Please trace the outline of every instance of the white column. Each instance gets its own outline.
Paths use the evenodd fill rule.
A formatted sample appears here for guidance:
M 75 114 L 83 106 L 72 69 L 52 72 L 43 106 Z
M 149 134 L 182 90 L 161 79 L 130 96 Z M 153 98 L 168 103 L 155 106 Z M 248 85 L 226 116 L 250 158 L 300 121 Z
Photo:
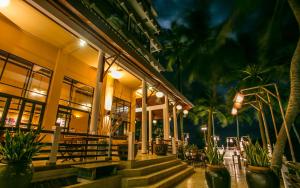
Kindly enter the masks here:
M 176 109 L 176 105 L 174 105 L 173 108 L 173 121 L 174 135 L 175 141 L 179 140 L 178 139 L 178 131 L 177 116 Z
M 164 140 L 169 140 L 170 132 L 169 114 L 169 104 L 168 97 L 169 96 L 165 95 L 165 102 L 163 110 L 163 119 L 164 135 Z
M 91 117 L 90 128 L 89 130 L 90 134 L 97 134 L 98 130 L 98 122 L 100 114 L 100 108 L 101 94 L 103 82 L 103 71 L 104 73 L 105 58 L 104 53 L 101 49 L 99 52 L 98 60 L 98 64 L 96 82 L 96 86 L 94 92 L 92 108 Z
M 144 80 L 142 80 L 142 111 L 142 142 L 142 154 L 148 153 L 147 152 L 147 102 L 146 104 L 147 96 L 147 88 L 146 81 Z
M 150 109 L 148 113 L 149 113 L 149 118 L 148 122 L 149 126 L 149 133 L 148 131 L 149 135 L 149 142 L 151 142 L 152 138 L 152 112 Z
M 128 159 L 129 161 L 132 160 L 136 159 L 134 158 L 134 154 L 135 148 L 133 147 L 135 147 L 134 143 L 135 139 L 135 135 L 134 132 L 128 132 Z
M 46 163 L 49 165 L 54 165 L 56 164 L 57 156 L 59 148 L 59 144 L 61 132 L 62 127 L 61 127 L 58 125 L 55 130 L 54 134 L 52 136 L 52 145 L 51 150 L 49 156 L 49 161 Z

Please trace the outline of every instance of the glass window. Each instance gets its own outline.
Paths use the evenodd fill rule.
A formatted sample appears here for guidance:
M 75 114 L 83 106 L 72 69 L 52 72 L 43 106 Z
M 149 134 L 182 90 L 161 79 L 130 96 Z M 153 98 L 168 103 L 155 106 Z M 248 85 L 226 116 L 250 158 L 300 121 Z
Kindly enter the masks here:
M 67 77 L 65 77 L 64 80 L 60 96 L 60 105 L 67 106 L 72 108 L 89 112 L 91 111 L 91 107 L 93 98 L 93 94 L 94 90 L 93 87 L 87 85 Z
M 18 126 L 27 128 L 32 127 L 40 126 L 42 121 L 45 104 L 47 99 L 47 95 L 52 74 L 51 70 L 44 68 L 17 56 L 8 53 L 0 49 L 0 109 L 1 121 L 0 126 L 13 127 Z

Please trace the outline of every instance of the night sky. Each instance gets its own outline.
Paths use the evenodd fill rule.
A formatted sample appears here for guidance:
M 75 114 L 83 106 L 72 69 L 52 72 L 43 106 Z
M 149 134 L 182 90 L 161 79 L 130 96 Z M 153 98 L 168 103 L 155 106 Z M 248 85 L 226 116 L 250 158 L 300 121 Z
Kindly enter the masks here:
M 252 13 L 248 15 L 242 15 L 243 21 L 237 22 L 238 30 L 234 30 L 228 34 L 227 39 L 229 41 L 243 50 L 244 61 L 248 64 L 255 64 L 258 54 L 257 49 L 254 47 L 253 42 L 255 37 L 260 37 L 260 33 L 257 31 L 265 31 L 263 27 L 270 22 L 264 22 L 260 19 L 268 16 L 271 17 L 275 6 L 275 1 L 266 0 L 261 3 L 259 8 L 254 6 L 254 1 L 247 1 L 248 4 L 244 3 L 246 1 L 220 0 L 152 0 L 153 3 L 158 13 L 158 21 L 163 30 L 171 30 L 172 21 L 184 26 L 188 25 L 186 19 L 188 13 L 196 9 L 201 9 L 202 4 L 205 10 L 203 10 L 207 15 L 207 24 L 209 29 L 215 28 L 220 29 L 234 12 L 234 9 L 248 10 Z M 271 41 L 274 46 L 278 45 L 278 47 L 285 46 L 284 50 L 289 51 L 282 57 L 272 60 L 272 63 L 278 65 L 283 65 L 285 70 L 288 70 L 290 59 L 293 53 L 297 39 L 297 27 L 287 3 L 285 2 L 282 6 L 284 17 L 278 25 L 278 31 L 271 33 L 276 39 L 275 41 Z M 190 132 L 192 142 L 198 145 L 201 145 L 200 127 L 193 125 L 190 120 L 185 119 L 185 124 L 189 125 L 184 127 L 186 132 Z M 249 125 L 240 124 L 240 135 L 250 135 L 254 140 L 260 138 L 258 123 L 253 123 Z M 236 136 L 236 124 L 234 123 L 228 125 L 227 127 L 223 128 L 216 122 L 216 135 L 220 135 L 224 145 L 226 136 Z M 286 76 L 277 81 L 284 87 L 283 97 L 287 101 L 288 93 L 288 71 L 282 74 Z M 199 97 L 199 90 L 183 90 L 183 94 L 193 101 Z M 231 86 L 228 85 L 224 87 L 220 86 L 218 89 L 222 95 L 226 95 Z M 178 82 L 169 76 L 175 74 L 167 72 L 163 74 L 176 86 Z M 188 77 L 193 67 L 192 65 L 191 67 L 183 70 L 183 77 Z M 191 87 L 198 88 L 202 87 L 197 83 L 193 83 Z M 240 67 L 247 66 L 241 63 Z M 228 54 L 228 56 L 234 56 L 235 54 Z M 199 16 L 199 22 L 201 22 L 201 18 Z M 233 71 L 228 68 L 228 72 Z M 236 85 L 236 83 L 232 83 L 231 85 Z M 201 28 L 200 30 L 195 32 L 201 32 Z M 273 58 L 271 55 L 269 59 Z M 231 72 L 235 74 L 237 72 Z

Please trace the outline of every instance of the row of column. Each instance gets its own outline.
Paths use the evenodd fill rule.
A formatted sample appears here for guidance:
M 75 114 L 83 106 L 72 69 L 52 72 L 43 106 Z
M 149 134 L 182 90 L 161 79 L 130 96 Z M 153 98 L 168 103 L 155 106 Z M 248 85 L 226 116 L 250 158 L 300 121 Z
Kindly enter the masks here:
M 141 125 L 142 131 L 141 129 L 142 137 L 142 152 L 143 154 L 147 153 L 147 143 L 152 140 L 152 129 L 153 131 L 152 122 L 153 124 L 152 117 L 152 112 L 153 111 L 149 110 L 149 116 L 148 121 L 149 131 L 147 131 L 147 84 L 145 80 L 143 80 L 142 83 L 142 89 L 143 93 L 142 98 L 142 127 Z M 169 110 L 169 100 L 167 95 L 165 95 L 165 102 L 163 106 L 163 124 L 164 140 L 169 140 L 170 138 L 170 131 Z M 178 133 L 177 116 L 176 107 L 174 104 L 173 108 L 173 112 L 174 138 L 176 142 L 178 139 Z M 148 138 L 147 140 L 147 132 L 149 133 Z

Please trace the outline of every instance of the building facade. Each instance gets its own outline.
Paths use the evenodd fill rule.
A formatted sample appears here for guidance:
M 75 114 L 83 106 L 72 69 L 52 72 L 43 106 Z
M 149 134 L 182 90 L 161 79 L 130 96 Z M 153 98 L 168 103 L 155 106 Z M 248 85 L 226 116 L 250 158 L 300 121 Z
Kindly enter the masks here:
M 156 18 L 157 14 L 150 1 L 144 0 L 103 0 L 99 1 L 93 0 L 11 0 L 7 6 L 0 8 L 0 99 L 1 127 L 35 128 L 41 126 L 46 130 L 54 130 L 57 125 L 65 132 L 86 133 L 104 135 L 126 136 L 130 132 L 137 132 L 136 124 L 140 125 L 140 139 L 142 143 L 142 150 L 146 151 L 146 143 L 155 136 L 153 122 L 161 121 L 163 127 L 163 136 L 166 140 L 172 137 L 178 140 L 180 131 L 177 125 L 177 115 L 191 108 L 192 104 L 167 81 L 160 72 L 165 70 L 156 59 L 161 47 L 157 37 L 160 31 Z M 173 133 L 171 134 L 169 120 L 172 116 Z

